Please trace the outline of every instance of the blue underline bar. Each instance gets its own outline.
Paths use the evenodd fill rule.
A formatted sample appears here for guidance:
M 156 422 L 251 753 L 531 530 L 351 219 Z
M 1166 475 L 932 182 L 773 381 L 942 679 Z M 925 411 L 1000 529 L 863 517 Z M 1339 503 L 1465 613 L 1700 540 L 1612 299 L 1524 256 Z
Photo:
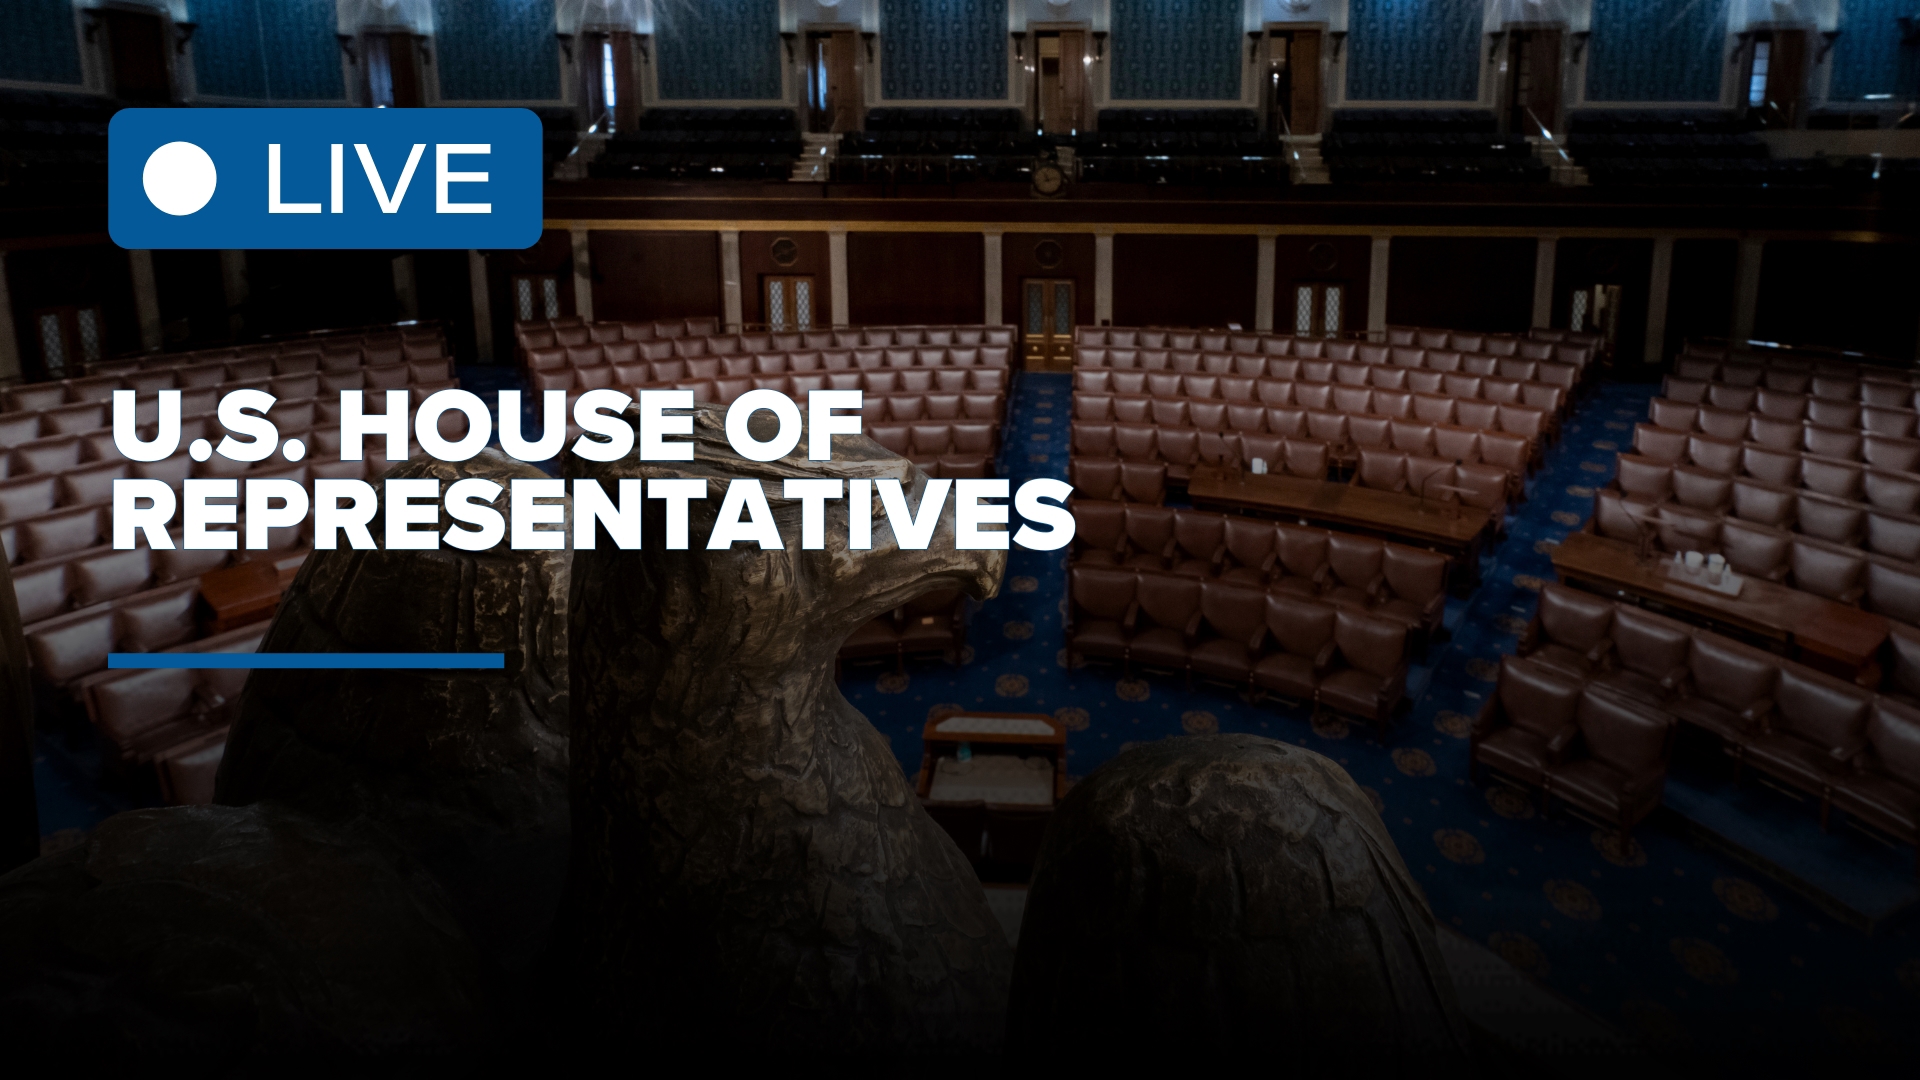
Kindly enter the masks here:
M 296 669 L 303 670 L 504 669 L 504 653 L 109 653 L 108 669 Z

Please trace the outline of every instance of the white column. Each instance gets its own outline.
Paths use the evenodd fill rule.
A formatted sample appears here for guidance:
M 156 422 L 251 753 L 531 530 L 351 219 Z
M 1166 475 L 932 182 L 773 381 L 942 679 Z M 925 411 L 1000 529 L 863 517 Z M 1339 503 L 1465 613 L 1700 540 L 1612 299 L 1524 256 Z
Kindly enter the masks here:
M 486 258 L 479 250 L 469 250 L 469 272 L 473 314 L 476 361 L 482 364 L 494 364 L 493 327 L 491 317 L 490 292 Z
M 246 251 L 242 250 L 224 250 L 220 252 L 223 292 L 228 312 L 229 336 L 238 339 L 245 328 L 243 308 L 249 298 L 250 290 Z
M 151 250 L 130 250 L 128 254 L 131 280 L 142 351 L 157 352 L 164 346 L 162 320 L 157 295 L 157 284 Z M 11 336 L 11 319 L 8 319 L 9 331 L 6 343 L 0 345 L 0 349 L 17 346 Z M 17 351 L 12 361 L 14 372 L 19 373 Z M 4 282 L 0 280 L 0 293 L 4 293 Z M 4 297 L 0 297 L 0 303 L 6 302 Z
M 1098 233 L 1095 237 L 1096 244 L 1095 255 L 1094 308 L 1095 324 L 1101 326 L 1111 325 L 1113 321 L 1113 263 L 1114 233 Z
M 849 324 L 849 310 L 847 248 L 847 232 L 843 229 L 829 230 L 829 289 L 831 297 L 831 313 L 832 325 L 838 329 Z
M 1647 327 L 1642 362 L 1648 365 L 1661 365 L 1665 363 L 1664 347 L 1672 278 L 1674 239 L 1670 235 L 1654 238 L 1650 275 Z
M 1729 337 L 1735 341 L 1742 342 L 1752 338 L 1756 315 L 1765 240 L 1749 237 L 1740 240 L 1736 258 L 1735 275 L 1735 288 Z
M 570 230 L 574 284 L 575 313 L 583 319 L 590 322 L 594 320 L 589 232 L 582 229 Z
M 419 302 L 414 257 L 410 253 L 395 257 L 392 262 L 393 289 L 397 307 L 403 320 L 416 320 L 419 316 Z
M 1553 308 L 1553 295 L 1557 249 L 1557 236 L 1540 236 L 1536 243 L 1536 260 L 1531 327 L 1546 328 L 1551 327 Z
M 984 268 L 983 294 L 984 298 L 983 321 L 985 325 L 995 326 L 1004 324 L 1003 289 L 1004 264 L 1003 259 L 1003 233 L 999 231 L 983 232 Z
M 1391 235 L 1376 235 L 1371 238 L 1368 322 L 1367 327 L 1369 333 L 1383 334 L 1387 324 L 1387 308 Z
M 721 281 L 723 293 L 723 324 L 728 332 L 737 333 L 743 328 L 743 305 L 739 237 L 739 230 L 720 230 L 720 245 Z
M 18 337 L 12 309 L 6 269 L 6 251 L 0 248 L 0 379 L 19 377 L 22 373 Z
M 1276 284 L 1277 238 L 1271 234 L 1262 234 L 1257 237 L 1256 287 L 1254 328 L 1256 332 L 1272 332 L 1274 323 L 1274 296 Z

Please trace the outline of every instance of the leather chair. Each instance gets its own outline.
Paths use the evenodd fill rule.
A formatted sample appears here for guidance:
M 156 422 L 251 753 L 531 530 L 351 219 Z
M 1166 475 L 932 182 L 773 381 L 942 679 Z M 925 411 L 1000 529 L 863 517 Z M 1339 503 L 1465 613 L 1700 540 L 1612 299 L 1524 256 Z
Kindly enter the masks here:
M 1407 490 L 1406 455 L 1389 451 L 1369 450 L 1359 451 L 1359 463 L 1351 482 L 1358 486 L 1399 493 Z
M 1752 735 L 1772 710 L 1774 689 L 1779 675 L 1778 658 L 1709 633 L 1695 633 L 1690 651 L 1688 676 L 1681 685 L 1679 696 L 1667 704 L 1665 709 L 1678 718 L 1700 726 L 1726 740 L 1737 742 Z
M 1337 711 L 1374 722 L 1384 741 L 1386 724 L 1405 696 L 1407 630 L 1402 624 L 1345 609 L 1336 610 L 1334 637 L 1344 666 L 1320 680 L 1315 702 Z
M 1867 549 L 1875 554 L 1910 561 L 1920 561 L 1920 520 L 1910 516 L 1875 512 L 1866 514 L 1865 536 Z
M 1296 596 L 1317 596 L 1326 585 L 1330 575 L 1329 554 L 1331 534 L 1324 530 L 1303 526 L 1281 524 L 1274 526 L 1278 563 L 1271 589 Z
M 1495 694 L 1486 701 L 1471 730 L 1470 768 L 1485 767 L 1528 786 L 1541 787 L 1547 768 L 1558 760 L 1577 733 L 1576 712 L 1584 684 L 1548 667 L 1513 656 L 1502 657 Z
M 1384 598 L 1388 591 L 1384 570 L 1384 545 L 1377 539 L 1330 531 L 1327 536 L 1327 566 L 1332 578 L 1321 591 L 1321 599 L 1339 606 L 1365 611 Z
M 1124 497 L 1122 483 L 1121 463 L 1114 459 L 1073 457 L 1070 461 L 1070 480 L 1077 498 L 1083 498 L 1106 501 L 1121 501 Z
M 1596 679 L 1596 684 L 1633 701 L 1662 708 L 1673 696 L 1686 676 L 1691 637 L 1681 625 L 1632 607 L 1618 605 L 1609 632 L 1614 663 L 1610 672 Z
M 1776 582 L 1784 580 L 1790 568 L 1792 535 L 1783 531 L 1752 524 L 1729 517 L 1721 522 L 1718 543 L 1719 549 L 1735 572 L 1743 576 Z
M 1121 462 L 1120 466 L 1120 487 L 1124 498 L 1130 502 L 1158 505 L 1164 502 L 1167 472 L 1165 465 L 1159 463 Z
M 1137 616 L 1136 593 L 1139 575 L 1123 569 L 1075 566 L 1069 570 L 1069 621 L 1067 631 L 1068 648 L 1074 658 L 1089 657 L 1124 661 Z
M 1518 645 L 1518 652 L 1534 663 L 1573 679 L 1583 681 L 1605 670 L 1612 649 L 1611 630 L 1616 605 L 1612 602 L 1559 584 L 1548 584 L 1541 591 L 1537 613 Z
M 1866 508 L 1859 504 L 1843 501 L 1810 492 L 1803 492 L 1797 503 L 1797 529 L 1805 535 L 1846 547 L 1857 547 L 1866 530 Z
M 1820 817 L 1822 828 L 1826 828 L 1834 781 L 1866 745 L 1866 727 L 1874 695 L 1855 686 L 1795 665 L 1784 665 L 1780 673 L 1774 711 L 1766 717 L 1759 730 L 1733 743 L 1730 748 L 1738 765 L 1749 765 L 1821 799 Z
M 1194 673 L 1238 686 L 1251 687 L 1254 662 L 1259 656 L 1268 631 L 1266 622 L 1267 594 L 1257 586 L 1211 580 L 1201 584 L 1201 615 L 1210 636 L 1193 647 L 1190 654 L 1191 669 Z
M 1834 779 L 1832 801 L 1834 807 L 1906 844 L 1916 846 L 1916 871 L 1920 873 L 1920 708 L 1882 698 L 1875 702 L 1866 726 L 1866 748 L 1854 757 L 1852 772 Z
M 1226 564 L 1219 575 L 1223 580 L 1258 585 L 1264 588 L 1273 575 L 1277 560 L 1277 533 L 1272 523 L 1227 514 L 1223 520 L 1223 544 L 1227 555 Z
M 1174 538 L 1177 550 L 1172 557 L 1174 573 L 1201 578 L 1217 578 L 1226 559 L 1225 530 L 1226 517 L 1222 514 L 1191 510 L 1180 510 L 1175 513 Z
M 1335 639 L 1336 609 L 1329 605 L 1276 593 L 1268 593 L 1265 599 L 1265 625 L 1277 647 L 1258 659 L 1253 666 L 1252 681 L 1256 687 L 1297 702 L 1313 701 L 1337 654 L 1338 647 Z
M 1862 477 L 1862 493 L 1866 501 L 1877 509 L 1898 513 L 1913 513 L 1920 509 L 1920 479 L 1869 469 Z
M 1176 513 L 1172 508 L 1128 503 L 1124 508 L 1124 524 L 1128 553 L 1123 563 L 1131 568 L 1159 571 L 1168 569 L 1177 549 L 1175 533 Z
M 1824 544 L 1811 539 L 1795 538 L 1791 557 L 1793 587 L 1844 604 L 1855 604 L 1864 595 L 1865 557 L 1859 552 Z
M 1383 552 L 1382 572 L 1391 595 L 1375 604 L 1371 610 L 1374 614 L 1401 622 L 1419 631 L 1419 648 L 1424 651 L 1427 643 L 1441 630 L 1445 608 L 1448 559 L 1438 553 L 1396 544 L 1385 544 Z
M 1732 514 L 1744 521 L 1780 528 L 1791 528 L 1797 516 L 1798 490 L 1744 478 L 1735 478 L 1732 487 Z
M 1862 606 L 1868 610 L 1887 616 L 1892 621 L 1911 625 L 1920 624 L 1920 572 L 1911 561 L 1874 555 L 1866 559 Z
M 1127 662 L 1188 673 L 1191 650 L 1197 638 L 1201 621 L 1201 583 L 1194 578 L 1148 572 L 1141 574 L 1135 592 L 1138 614 L 1145 619 L 1128 640 Z
M 1568 749 L 1565 760 L 1549 766 L 1544 780 L 1543 811 L 1554 797 L 1586 815 L 1618 829 L 1623 838 L 1660 804 L 1676 726 L 1672 719 L 1590 687 L 1581 694 L 1575 716 L 1579 736 Z

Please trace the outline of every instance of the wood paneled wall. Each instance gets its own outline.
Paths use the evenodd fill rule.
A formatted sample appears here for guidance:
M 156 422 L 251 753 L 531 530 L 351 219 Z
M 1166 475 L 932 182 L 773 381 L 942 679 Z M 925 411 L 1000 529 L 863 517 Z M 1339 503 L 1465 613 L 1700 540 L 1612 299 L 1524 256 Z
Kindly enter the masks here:
M 1604 284 L 1622 287 L 1622 303 L 1617 326 L 1614 360 L 1619 365 L 1637 365 L 1643 361 L 1647 325 L 1653 244 L 1651 240 L 1564 238 L 1558 241 L 1555 265 L 1552 326 L 1570 327 L 1572 291 Z
M 829 237 L 825 231 L 754 232 L 743 231 L 739 238 L 743 320 L 749 324 L 763 324 L 767 321 L 764 279 L 768 276 L 807 275 L 814 279 L 813 318 L 816 326 L 830 326 L 832 310 Z M 795 257 L 790 265 L 783 266 L 775 260 L 775 245 L 783 239 L 793 241 Z
M 1090 233 L 1006 233 L 1002 242 L 1003 288 L 1002 319 L 1015 327 L 1025 326 L 1023 280 L 1029 278 L 1072 279 L 1075 283 L 1075 321 L 1077 325 L 1093 325 L 1095 318 L 1095 239 Z M 1058 246 L 1059 262 L 1051 267 L 1042 265 L 1039 250 L 1048 240 Z
M 1768 241 L 1764 251 L 1754 329 L 1755 337 L 1790 344 L 1824 344 L 1897 358 L 1914 358 L 1920 325 L 1920 253 L 1910 245 L 1808 241 Z
M 1390 324 L 1442 327 L 1493 332 L 1524 332 L 1531 323 L 1537 244 L 1534 239 L 1499 237 L 1394 237 L 1390 248 L 1387 320 Z
M 1665 339 L 1665 351 L 1668 356 L 1676 355 L 1688 337 L 1708 336 L 1723 337 L 1729 332 L 1734 296 L 1734 277 L 1738 242 L 1731 240 L 1677 240 L 1674 246 L 1671 288 Z
M 1371 264 L 1371 238 L 1364 236 L 1308 236 L 1284 235 L 1276 238 L 1275 294 L 1274 307 L 1274 332 L 1289 333 L 1295 329 L 1296 289 L 1299 284 L 1317 283 L 1342 285 L 1342 331 L 1365 331 L 1369 308 Z
M 984 311 L 984 239 L 980 233 L 850 233 L 847 240 L 849 318 L 853 324 L 978 324 Z
M 595 231 L 589 236 L 595 318 L 599 320 L 643 320 L 694 317 L 722 317 L 723 311 L 718 233 L 703 232 Z
M 1113 315 L 1116 325 L 1196 327 L 1201 326 L 1223 327 L 1233 322 L 1251 330 L 1256 309 L 1257 239 L 1250 235 L 1150 235 L 1126 234 L 1114 238 Z

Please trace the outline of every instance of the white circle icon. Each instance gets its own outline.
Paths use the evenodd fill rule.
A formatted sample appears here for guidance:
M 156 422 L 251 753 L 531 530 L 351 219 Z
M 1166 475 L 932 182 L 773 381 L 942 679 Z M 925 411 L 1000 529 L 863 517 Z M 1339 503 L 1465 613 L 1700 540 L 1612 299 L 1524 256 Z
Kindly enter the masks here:
M 148 157 L 142 176 L 143 188 L 150 202 L 159 210 L 173 216 L 191 215 L 205 206 L 214 194 L 217 183 L 217 172 L 213 161 L 203 149 L 190 142 L 176 141 L 162 145 Z

